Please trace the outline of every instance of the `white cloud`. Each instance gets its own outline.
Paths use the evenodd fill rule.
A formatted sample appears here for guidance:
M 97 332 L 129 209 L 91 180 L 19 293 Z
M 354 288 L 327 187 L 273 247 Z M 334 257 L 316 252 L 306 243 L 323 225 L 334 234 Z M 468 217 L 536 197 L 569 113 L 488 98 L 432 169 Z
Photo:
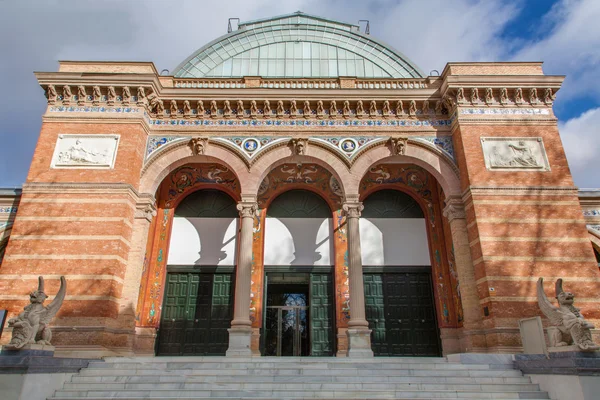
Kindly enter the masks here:
M 600 0 L 563 0 L 552 9 L 551 18 L 554 27 L 548 35 L 540 40 L 530 43 L 522 48 L 515 56 L 514 60 L 539 61 L 544 61 L 544 73 L 549 74 L 566 74 L 567 78 L 559 94 L 557 106 L 561 107 L 560 102 L 576 97 L 589 96 L 600 102 L 600 85 L 596 84 L 600 79 Z
M 597 174 L 600 169 L 600 159 L 598 156 L 600 153 L 600 108 L 595 108 L 565 122 L 559 124 L 559 129 L 564 147 L 572 174 L 577 186 L 587 188 L 596 188 L 600 186 L 600 179 Z

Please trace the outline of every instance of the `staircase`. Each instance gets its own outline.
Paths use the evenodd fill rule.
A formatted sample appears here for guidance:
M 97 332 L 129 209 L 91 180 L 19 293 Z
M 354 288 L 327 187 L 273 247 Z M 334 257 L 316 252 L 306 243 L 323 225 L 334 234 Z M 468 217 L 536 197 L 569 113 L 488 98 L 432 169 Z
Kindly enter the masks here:
M 138 358 L 108 358 L 104 361 L 91 362 L 88 367 L 73 375 L 61 390 L 57 390 L 51 400 L 104 399 L 138 400 L 143 399 L 203 399 L 212 398 L 225 400 L 258 399 L 346 399 L 549 399 L 548 394 L 542 391 L 518 370 L 501 365 L 451 363 L 444 358 L 379 358 L 363 360 L 340 358 L 247 358 L 236 359 L 220 357 L 142 357 Z

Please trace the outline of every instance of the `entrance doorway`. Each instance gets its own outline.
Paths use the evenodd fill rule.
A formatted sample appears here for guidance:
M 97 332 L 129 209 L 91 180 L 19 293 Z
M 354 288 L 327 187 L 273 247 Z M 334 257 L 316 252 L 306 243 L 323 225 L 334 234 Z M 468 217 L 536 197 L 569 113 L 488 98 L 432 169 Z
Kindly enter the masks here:
M 265 306 L 262 342 L 262 354 L 266 356 L 333 356 L 334 346 L 333 291 L 333 282 L 331 273 L 301 273 L 293 272 L 287 273 L 267 272 L 265 280 Z
M 372 331 L 371 335 L 372 349 L 376 356 L 440 356 L 439 334 L 436 322 L 430 271 L 404 271 L 406 272 L 365 273 L 364 277 L 366 318 Z

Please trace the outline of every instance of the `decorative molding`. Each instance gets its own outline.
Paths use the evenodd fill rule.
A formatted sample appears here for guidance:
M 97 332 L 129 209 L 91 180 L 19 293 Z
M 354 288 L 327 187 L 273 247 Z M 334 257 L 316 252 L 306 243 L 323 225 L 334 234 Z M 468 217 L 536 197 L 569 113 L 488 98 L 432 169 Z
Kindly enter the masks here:
M 593 231 L 599 235 L 600 235 L 600 225 L 587 225 L 588 230 L 592 230 Z
M 550 115 L 550 110 L 547 108 L 462 108 L 462 106 L 459 110 L 459 115 Z
M 485 164 L 488 170 L 515 171 L 525 171 L 529 170 L 538 171 L 550 171 L 550 166 L 547 157 L 542 137 L 533 138 L 495 137 L 481 137 L 481 141 Z
M 88 134 L 60 134 L 57 140 L 51 164 L 51 168 L 69 168 L 84 169 L 93 168 L 108 169 L 113 168 L 116 159 L 120 135 Z
M 12 214 L 17 212 L 18 208 L 19 207 L 14 206 L 2 207 L 0 205 L 0 214 Z
M 578 195 L 578 187 L 562 187 L 550 186 L 546 187 L 538 186 L 513 186 L 497 187 L 475 186 L 470 186 L 463 192 L 462 197 L 465 202 L 472 196 L 482 195 L 489 196 L 521 196 L 525 195 L 532 196 L 566 196 L 570 195 L 574 196 Z
M 596 209 L 592 210 L 583 210 L 583 215 L 586 216 L 591 216 L 593 217 L 600 216 L 600 209 Z
M 157 214 L 155 203 L 145 202 L 141 203 L 136 204 L 136 208 L 134 214 L 134 219 L 146 219 L 150 223 Z
M 447 218 L 449 223 L 452 223 L 456 219 L 466 219 L 466 214 L 464 205 L 461 199 L 450 198 L 446 200 L 446 205 L 443 210 L 443 216 Z

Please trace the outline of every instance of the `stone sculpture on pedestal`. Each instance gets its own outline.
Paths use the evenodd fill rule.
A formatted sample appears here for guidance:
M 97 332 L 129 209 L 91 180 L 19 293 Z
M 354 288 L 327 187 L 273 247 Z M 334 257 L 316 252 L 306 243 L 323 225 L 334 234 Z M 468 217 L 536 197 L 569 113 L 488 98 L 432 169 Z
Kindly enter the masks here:
M 48 297 L 44 291 L 44 279 L 40 275 L 38 289 L 30 294 L 30 300 L 31 304 L 25 307 L 23 312 L 8 321 L 8 326 L 13 328 L 11 342 L 3 348 L 9 350 L 18 350 L 23 348 L 24 346 L 34 344 L 51 345 L 52 332 L 49 327 L 49 323 L 54 317 L 62 305 L 66 292 L 66 279 L 61 275 L 61 286 L 54 300 L 46 307 L 43 304 Z
M 554 306 L 546 296 L 543 287 L 543 278 L 539 278 L 537 285 L 537 291 L 538 303 L 540 308 L 544 314 L 550 321 L 553 326 L 548 328 L 548 334 L 550 347 L 562 347 L 574 345 L 581 350 L 588 351 L 592 351 L 596 350 L 600 347 L 593 342 L 590 330 L 595 326 L 584 319 L 578 308 L 574 307 L 574 294 L 569 292 L 565 292 L 562 287 L 562 279 L 558 279 L 555 285 L 556 298 L 558 301 L 559 307 Z

